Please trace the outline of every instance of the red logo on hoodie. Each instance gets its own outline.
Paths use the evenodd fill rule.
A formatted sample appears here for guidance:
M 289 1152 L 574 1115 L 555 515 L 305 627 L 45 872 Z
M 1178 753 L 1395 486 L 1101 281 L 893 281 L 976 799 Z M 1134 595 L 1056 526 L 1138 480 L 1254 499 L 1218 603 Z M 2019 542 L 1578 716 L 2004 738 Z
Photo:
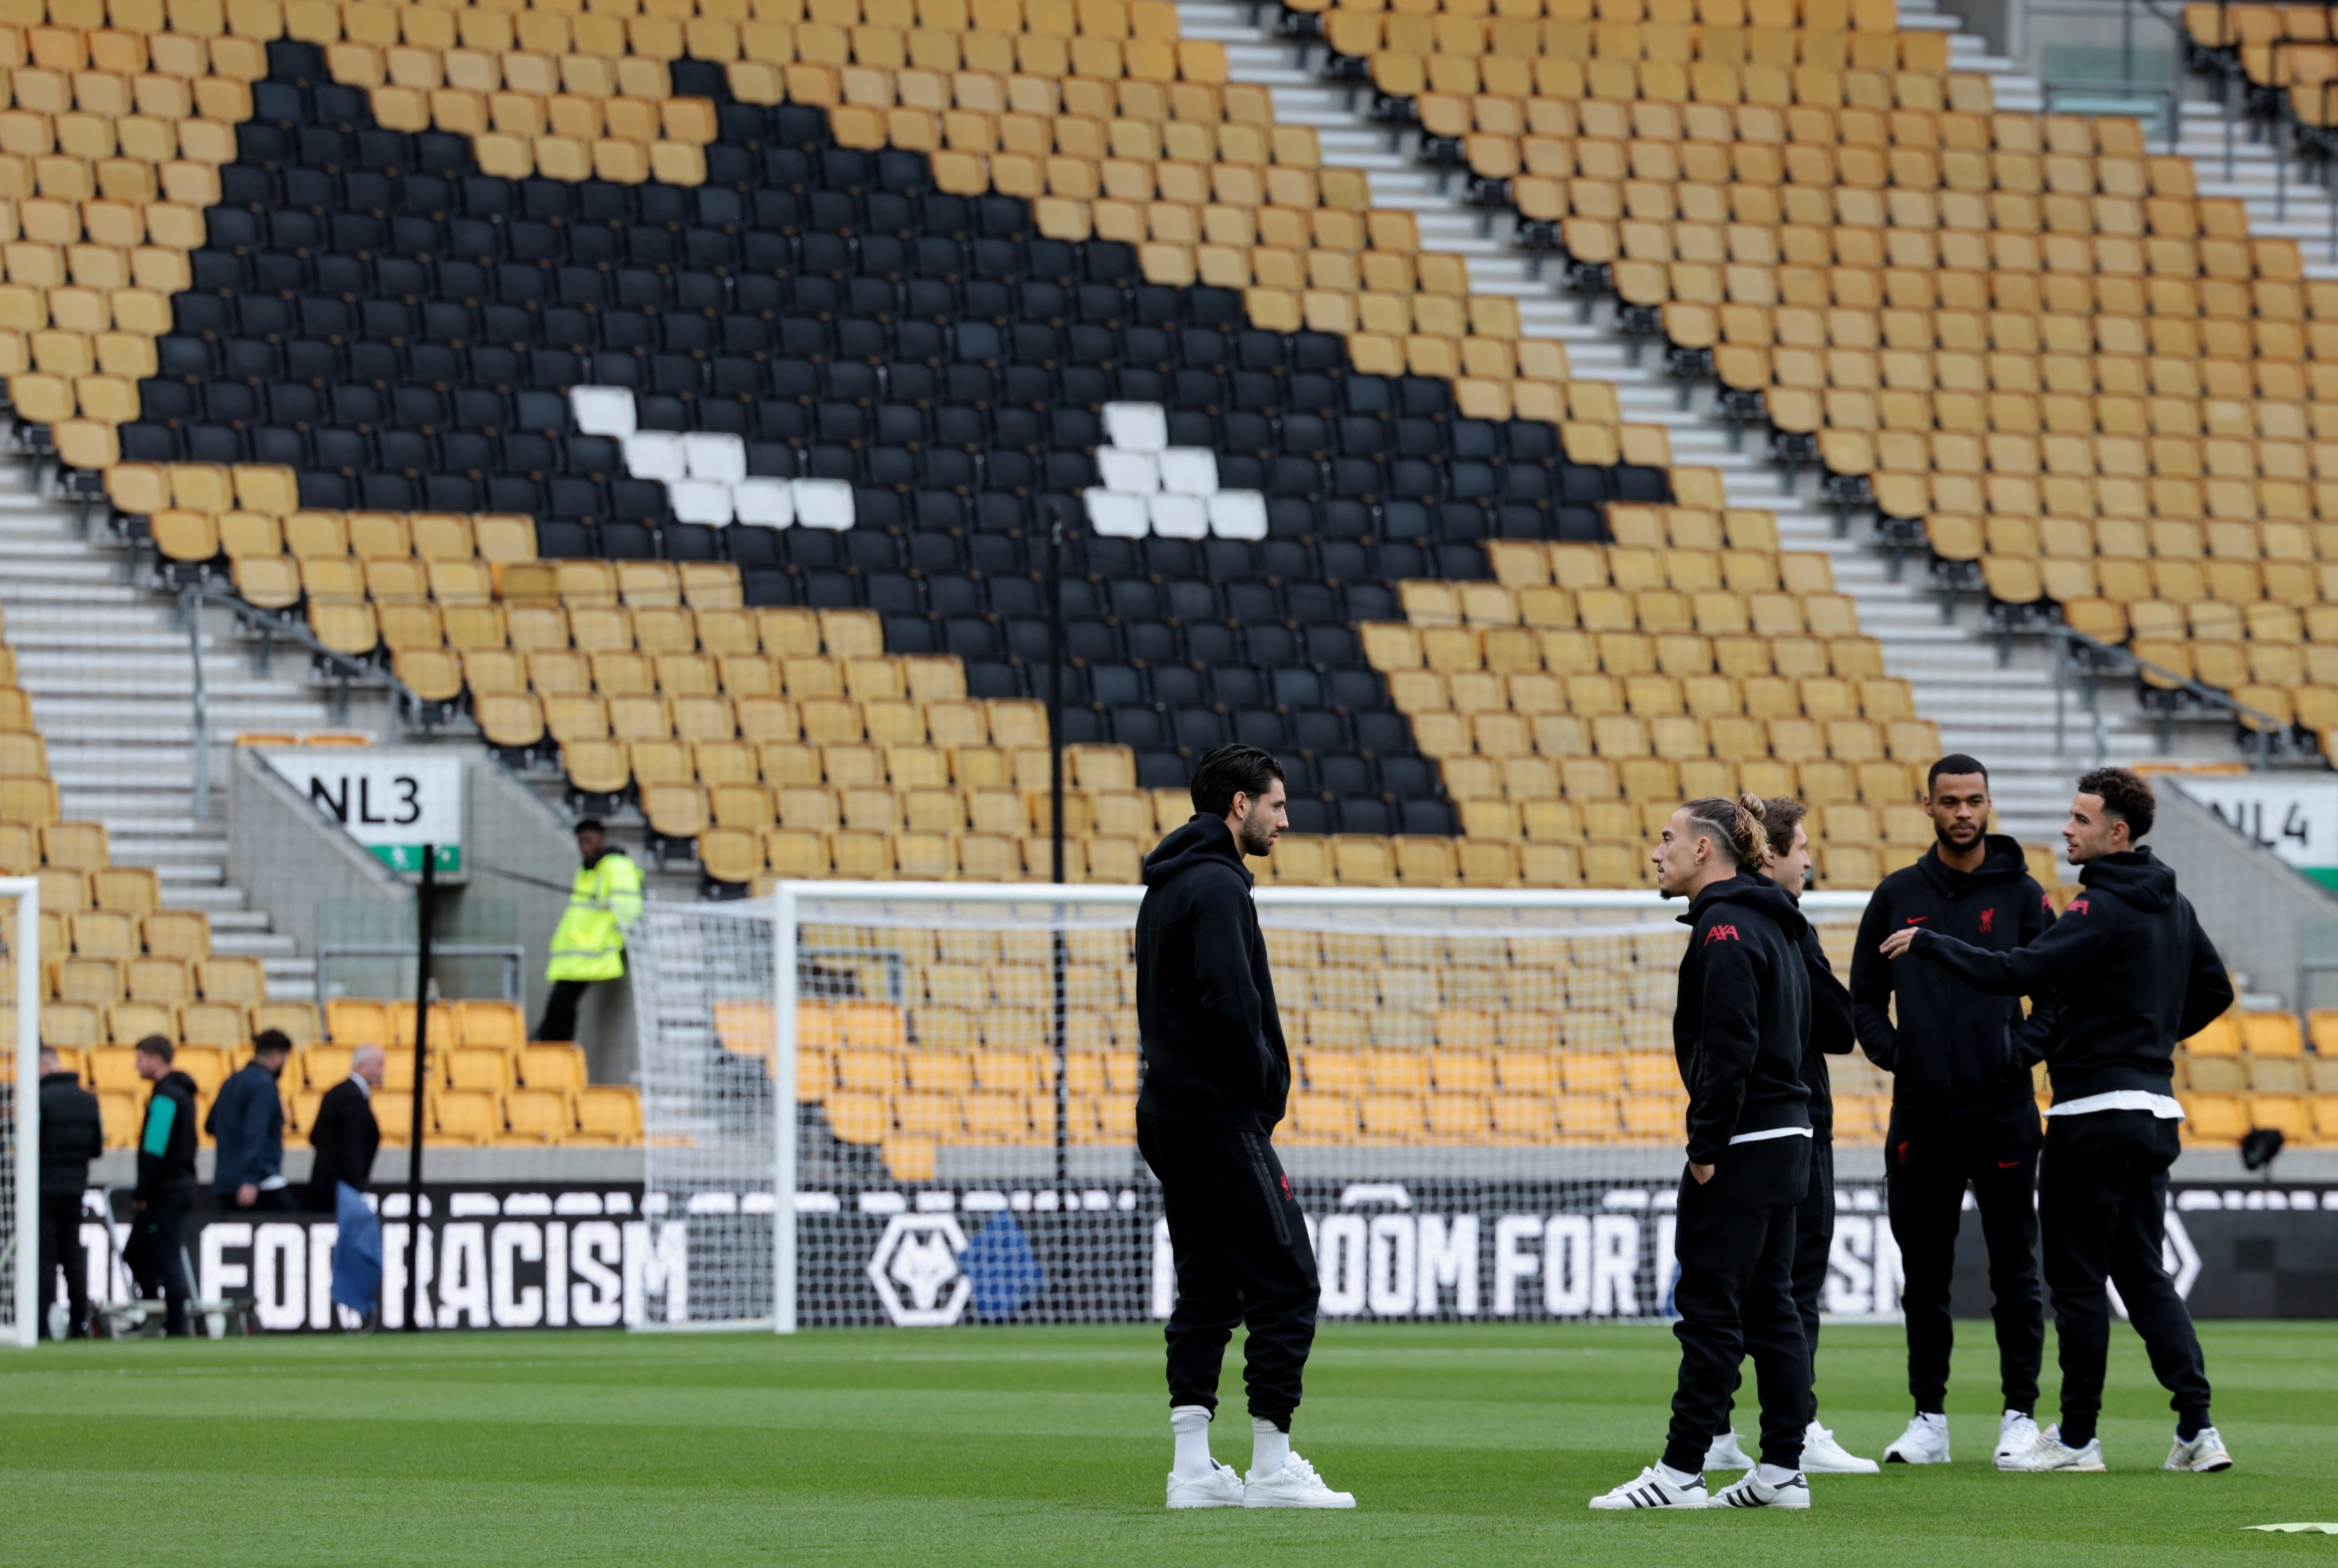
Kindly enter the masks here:
M 2089 906 L 2088 898 L 2081 897 L 2072 900 L 2066 907 L 2066 915 L 2088 912 Z
M 1717 925 L 1709 929 L 1704 941 L 1707 944 L 1719 940 L 1742 941 L 1737 927 L 1733 924 Z
M 1983 934 L 1990 934 L 1993 931 L 1993 922 L 1996 912 L 1993 906 L 1982 909 L 1979 912 L 1979 932 Z

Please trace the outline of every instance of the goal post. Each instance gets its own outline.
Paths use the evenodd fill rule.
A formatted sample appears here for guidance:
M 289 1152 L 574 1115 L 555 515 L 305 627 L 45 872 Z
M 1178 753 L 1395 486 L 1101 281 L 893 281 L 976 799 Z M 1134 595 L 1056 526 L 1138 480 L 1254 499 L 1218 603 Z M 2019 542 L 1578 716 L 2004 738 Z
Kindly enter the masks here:
M 10 1264 L 5 1291 L 0 1291 L 0 1342 L 29 1348 L 37 1343 L 41 1285 L 38 1269 L 40 1127 L 39 1107 L 40 940 L 40 883 L 33 877 L 0 877 L 0 1077 L 7 1096 L 5 1152 L 0 1152 L 0 1253 Z
M 628 941 L 638 1017 L 646 1141 L 643 1214 L 628 1234 L 626 1268 L 642 1272 L 642 1328 L 1140 1321 L 1165 1316 L 1175 1289 L 1157 1190 L 1134 1145 L 1138 1051 L 1131 941 L 1138 886 L 793 882 L 754 902 L 650 905 Z M 1256 891 L 1294 1084 L 1274 1145 L 1309 1214 L 1330 1316 L 1377 1319 L 1656 1317 L 1667 1310 L 1685 1104 L 1669 1035 L 1685 905 L 1647 892 L 1282 887 Z M 1872 1220 L 1839 1234 L 1839 1313 L 1880 1312 L 1897 1270 L 1886 1227 Z M 1838 1143 L 1879 1148 L 1889 1090 L 1862 1059 L 1848 1058 L 1838 1073 Z M 1842 974 L 1866 893 L 1812 892 L 1802 905 Z

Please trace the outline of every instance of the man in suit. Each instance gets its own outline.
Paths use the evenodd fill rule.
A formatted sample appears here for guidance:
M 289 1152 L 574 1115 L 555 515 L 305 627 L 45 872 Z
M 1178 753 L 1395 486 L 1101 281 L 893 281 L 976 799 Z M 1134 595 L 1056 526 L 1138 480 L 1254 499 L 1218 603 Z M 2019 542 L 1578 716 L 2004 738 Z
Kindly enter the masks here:
M 40 1051 L 39 1198 L 39 1328 L 44 1336 L 48 1333 L 47 1307 L 62 1265 L 69 1311 L 66 1338 L 84 1337 L 90 1333 L 91 1313 L 81 1228 L 90 1164 L 103 1151 L 103 1137 L 98 1102 L 72 1072 L 64 1070 L 57 1052 L 44 1045 Z
M 380 1046 L 364 1044 L 352 1052 L 349 1078 L 325 1093 L 309 1132 L 314 1159 L 305 1208 L 336 1214 L 340 1230 L 334 1247 L 331 1299 L 363 1321 L 378 1312 L 381 1267 L 378 1219 L 364 1199 L 379 1141 L 379 1129 L 368 1100 L 384 1078 L 385 1055 Z
M 203 1126 L 217 1145 L 212 1191 L 222 1208 L 288 1212 L 297 1206 L 281 1170 L 284 1115 L 278 1084 L 292 1048 L 288 1035 L 270 1029 L 257 1036 L 253 1058 L 223 1083 Z

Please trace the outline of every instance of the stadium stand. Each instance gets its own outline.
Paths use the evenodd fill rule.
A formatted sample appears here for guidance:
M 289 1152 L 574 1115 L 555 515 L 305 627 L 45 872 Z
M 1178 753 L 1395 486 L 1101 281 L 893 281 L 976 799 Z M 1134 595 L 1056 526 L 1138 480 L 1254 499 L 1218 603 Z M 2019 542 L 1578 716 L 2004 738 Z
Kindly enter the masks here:
M 1274 124 L 1267 92 L 1225 83 L 1219 46 L 1174 40 L 1174 8 L 1156 3 L 918 15 L 917 45 L 955 68 L 890 60 L 902 19 L 691 18 L 686 55 L 670 17 L 572 30 L 555 94 L 530 49 L 374 37 L 375 20 L 261 6 L 224 17 L 209 61 L 215 101 L 251 104 L 187 261 L 155 353 L 107 485 L 180 568 L 223 570 L 252 602 L 303 611 L 329 646 L 388 657 L 419 694 L 468 704 L 488 739 L 524 759 L 557 750 L 580 796 L 636 798 L 663 844 L 702 840 L 710 875 L 735 886 L 769 873 L 1030 875 L 1037 867 L 978 794 L 1029 782 L 966 746 L 1013 749 L 961 707 L 931 721 L 931 704 L 1029 700 L 1040 646 L 1034 539 L 1056 508 L 1098 518 L 1073 546 L 1071 743 L 1128 748 L 1121 764 L 1086 758 L 1098 792 L 1074 875 L 1126 877 L 1148 821 L 1130 791 L 1174 784 L 1184 757 L 1237 734 L 1297 754 L 1296 830 L 1380 843 L 1357 859 L 1449 881 L 1449 852 L 1394 856 L 1386 840 L 1449 837 L 1460 824 L 1452 793 L 1361 655 L 1352 625 L 1391 616 L 1397 583 L 1483 577 L 1487 537 L 1603 538 L 1607 506 L 1673 500 L 1661 430 L 1623 425 L 1607 388 L 1567 380 L 1560 344 L 1519 339 L 1511 301 L 1471 294 L 1460 259 L 1420 251 L 1410 214 L 1372 209 L 1361 173 L 1320 167 L 1310 131 Z M 1205 508 L 1154 494 L 1143 525 L 1108 498 L 1162 482 L 1143 451 L 1132 480 L 1103 419 L 1150 409 L 1158 447 L 1204 458 Z M 470 113 L 491 75 L 496 114 L 602 114 L 592 179 L 561 131 L 487 130 Z M 814 485 L 843 489 L 842 527 L 747 523 Z M 113 456 L 99 399 L 55 426 L 64 460 Z M 896 677 L 872 710 L 834 663 L 883 652 Z M 506 40 L 512 14 L 462 12 L 491 44 Z M 583 415 L 587 399 L 631 396 L 617 425 Z M 35 381 L 31 409 L 64 414 L 58 384 Z M 900 661 L 954 656 L 963 683 Z M 1515 879 L 1498 853 L 1478 873 Z
M 1472 17 L 1467 6 L 1426 16 L 1349 6 L 1286 8 L 1282 31 L 1330 45 L 1333 74 L 1376 84 L 1375 117 L 1420 127 L 1422 157 L 1469 173 L 1472 200 L 1517 212 L 1523 243 L 1560 251 L 1574 287 L 1615 296 L 1626 330 L 1664 334 L 1675 374 L 1714 378 L 1731 413 L 1768 424 L 1776 456 L 1821 465 L 1839 504 L 1876 506 L 1887 534 L 1921 535 L 1943 583 L 1980 587 L 2008 626 L 2053 618 L 2148 663 L 2148 686 L 2197 679 L 2245 705 L 2244 725 L 2317 736 L 2332 723 L 2333 679 L 2320 585 L 2326 475 L 2319 336 L 2338 309 L 2338 284 L 2307 281 L 2294 241 L 2252 239 L 2241 202 L 2200 197 L 2188 159 L 2150 155 L 2141 126 L 2123 118 L 1994 113 L 1986 77 L 1944 76 L 1945 35 L 1892 32 L 1890 5 L 1817 6 L 1774 7 L 1767 26 L 1727 4 L 1674 16 Z M 2202 64 L 2235 68 L 2308 133 L 2320 129 L 2319 73 L 2332 56 L 2323 15 L 2313 8 L 2190 6 L 2186 13 Z

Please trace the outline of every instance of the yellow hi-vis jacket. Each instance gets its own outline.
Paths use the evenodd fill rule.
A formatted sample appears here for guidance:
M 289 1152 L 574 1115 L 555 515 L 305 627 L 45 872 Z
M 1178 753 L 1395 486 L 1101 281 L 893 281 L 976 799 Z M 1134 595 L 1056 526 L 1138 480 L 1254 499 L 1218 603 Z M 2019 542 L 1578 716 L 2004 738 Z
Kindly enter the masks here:
M 621 852 L 611 847 L 592 865 L 576 872 L 569 903 L 553 936 L 547 978 L 552 981 L 602 981 L 620 977 L 624 971 L 624 947 L 626 932 L 643 912 L 642 875 L 638 866 Z

